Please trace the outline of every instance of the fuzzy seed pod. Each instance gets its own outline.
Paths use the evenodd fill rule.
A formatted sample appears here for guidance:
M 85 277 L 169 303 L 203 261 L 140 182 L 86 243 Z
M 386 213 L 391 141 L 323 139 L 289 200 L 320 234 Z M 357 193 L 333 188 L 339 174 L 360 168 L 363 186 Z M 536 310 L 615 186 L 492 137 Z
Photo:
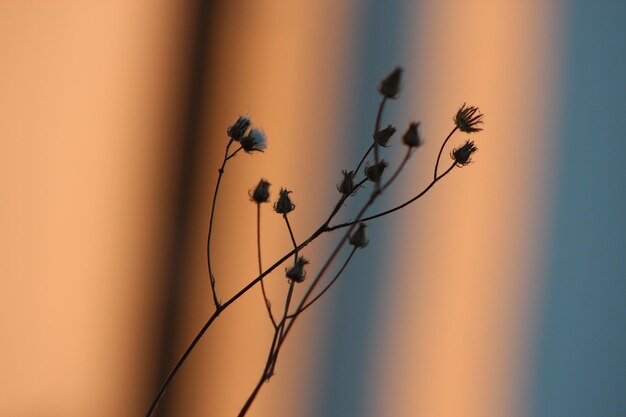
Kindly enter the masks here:
M 253 191 L 250 192 L 250 196 L 252 201 L 256 202 L 258 204 L 268 202 L 270 197 L 269 189 L 270 183 L 264 179 L 261 179 L 260 181 Z
M 241 141 L 245 136 L 247 131 L 251 124 L 251 120 L 248 116 L 242 115 L 237 120 L 234 124 L 227 129 L 227 133 L 229 137 L 236 141 Z

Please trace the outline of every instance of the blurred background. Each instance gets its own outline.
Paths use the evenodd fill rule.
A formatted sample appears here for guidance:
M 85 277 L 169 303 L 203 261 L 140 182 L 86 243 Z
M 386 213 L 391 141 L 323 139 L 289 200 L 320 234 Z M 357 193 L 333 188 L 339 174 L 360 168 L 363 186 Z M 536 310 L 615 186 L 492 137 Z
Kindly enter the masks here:
M 170 368 L 213 310 L 206 264 L 206 236 L 212 192 L 227 139 L 224 131 L 241 114 L 248 114 L 268 135 L 269 147 L 264 154 L 239 155 L 228 164 L 216 213 L 213 250 L 218 293 L 225 301 L 256 275 L 256 210 L 247 193 L 262 177 L 270 180 L 274 197 L 282 185 L 292 190 L 297 209 L 290 217 L 298 241 L 318 227 L 336 200 L 341 169 L 353 167 L 368 146 L 378 102 L 377 82 L 398 64 L 405 69 L 400 99 L 391 102 L 383 122 L 397 125 L 399 132 L 384 156 L 396 164 L 404 153 L 398 137 L 412 119 L 421 121 L 425 140 L 401 178 L 371 212 L 402 203 L 428 184 L 439 145 L 452 126 L 452 116 L 464 101 L 485 113 L 484 131 L 473 135 L 479 149 L 471 166 L 455 170 L 414 206 L 369 224 L 370 247 L 357 253 L 336 287 L 300 320 L 282 352 L 274 378 L 262 390 L 249 416 L 626 417 L 626 163 L 626 80 L 626 3 L 619 1 L 300 1 L 22 1 L 0 1 L 0 417 L 142 416 Z M 220 317 L 177 376 L 159 410 L 159 416 L 235 416 L 260 375 L 273 333 L 257 287 Z M 287 229 L 268 203 L 262 211 L 264 264 L 270 265 L 291 247 Z M 311 274 L 319 268 L 337 237 L 324 237 L 306 249 Z M 266 281 L 271 298 L 280 306 L 288 285 L 280 268 Z M 348 220 L 358 205 L 350 203 L 340 217 Z M 459 145 L 468 135 L 456 134 L 450 147 Z

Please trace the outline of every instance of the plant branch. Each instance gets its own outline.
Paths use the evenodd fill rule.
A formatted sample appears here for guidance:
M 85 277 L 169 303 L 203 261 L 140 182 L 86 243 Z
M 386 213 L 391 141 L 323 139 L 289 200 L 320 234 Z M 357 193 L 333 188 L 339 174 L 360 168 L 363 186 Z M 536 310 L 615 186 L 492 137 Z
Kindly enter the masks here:
M 414 197 L 402 204 L 393 208 L 377 214 L 362 219 L 359 221 L 365 222 L 390 214 L 405 207 L 410 204 L 417 200 L 427 193 L 437 182 L 443 178 L 452 171 L 452 169 L 456 166 L 456 162 L 452 162 L 454 163 L 443 173 L 432 181 L 427 187 Z M 328 228 L 327 231 L 331 231 L 342 228 L 354 225 L 354 224 L 358 223 L 358 219 L 354 221 L 348 222 L 336 225 Z
M 213 301 L 217 311 L 220 309 L 220 302 L 217 296 L 216 289 L 216 282 L 215 277 L 212 271 L 211 258 L 211 249 L 210 251 L 214 216 L 217 198 L 226 163 L 231 158 L 238 152 L 240 148 L 231 155 L 228 155 L 230 147 L 234 140 L 231 138 L 226 146 L 224 159 L 221 166 L 218 170 L 218 176 L 212 201 L 209 224 L 209 227 L 207 239 L 207 261 L 212 292 Z

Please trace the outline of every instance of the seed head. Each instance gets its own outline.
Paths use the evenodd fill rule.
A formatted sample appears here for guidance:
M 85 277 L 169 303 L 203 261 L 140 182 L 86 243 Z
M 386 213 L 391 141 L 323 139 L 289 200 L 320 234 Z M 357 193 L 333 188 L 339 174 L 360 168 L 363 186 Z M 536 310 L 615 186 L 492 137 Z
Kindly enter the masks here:
M 478 150 L 473 141 L 467 140 L 462 146 L 453 150 L 451 154 L 452 159 L 456 161 L 457 166 L 461 167 L 467 165 L 471 162 L 471 158 L 474 152 Z
M 422 145 L 423 143 L 419 129 L 420 125 L 420 122 L 412 122 L 403 136 L 402 140 L 405 145 L 416 148 Z
M 227 133 L 229 137 L 236 141 L 241 141 L 244 137 L 247 131 L 251 124 L 251 120 L 248 116 L 242 115 L 237 120 L 234 124 L 227 129 Z
M 273 207 L 275 212 L 281 214 L 287 214 L 295 209 L 295 205 L 291 201 L 289 195 L 292 192 L 282 187 L 279 192 L 279 196 L 277 201 L 275 202 Z
M 291 267 L 285 269 L 287 278 L 297 283 L 303 282 L 306 277 L 306 272 L 304 269 L 305 265 L 309 264 L 309 261 L 303 257 L 299 256 Z
M 358 229 L 350 236 L 349 240 L 350 244 L 351 244 L 357 248 L 364 248 L 368 245 L 369 241 L 366 237 L 365 232 L 366 225 L 363 223 L 359 223 Z
M 365 176 L 372 182 L 378 182 L 380 179 L 385 169 L 389 166 L 388 162 L 382 159 L 376 165 L 376 163 L 372 165 L 366 164 L 364 171 Z
M 348 196 L 355 195 L 357 191 L 355 187 L 354 181 L 355 173 L 354 171 L 350 171 L 342 170 L 343 177 L 341 182 L 337 186 L 337 190 L 344 196 Z
M 467 107 L 465 103 L 458 111 L 453 119 L 455 124 L 458 128 L 460 130 L 467 133 L 477 132 L 483 129 L 476 126 L 483 123 L 483 114 L 480 113 L 478 108 L 473 106 Z
M 245 152 L 250 153 L 256 151 L 263 152 L 267 147 L 267 141 L 265 133 L 259 128 L 256 128 L 251 130 L 249 134 L 241 139 L 240 142 L 241 146 Z
M 386 147 L 388 146 L 388 142 L 389 140 L 396 131 L 396 128 L 390 124 L 387 127 L 376 132 L 373 136 L 374 139 L 377 144 L 381 146 Z
M 387 98 L 392 99 L 396 99 L 400 91 L 400 82 L 401 78 L 402 68 L 396 67 L 387 77 L 382 80 L 380 84 L 378 89 L 381 94 Z
M 270 183 L 262 178 L 254 190 L 250 192 L 250 196 L 252 201 L 256 202 L 258 204 L 268 202 L 270 196 L 269 189 Z

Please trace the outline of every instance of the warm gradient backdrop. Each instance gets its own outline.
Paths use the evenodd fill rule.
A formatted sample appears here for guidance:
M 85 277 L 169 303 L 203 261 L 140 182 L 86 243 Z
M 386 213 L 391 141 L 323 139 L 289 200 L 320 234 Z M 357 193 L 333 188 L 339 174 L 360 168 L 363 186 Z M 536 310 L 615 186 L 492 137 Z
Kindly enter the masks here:
M 377 82 L 397 64 L 405 69 L 402 95 L 390 104 L 384 120 L 403 131 L 410 120 L 420 120 L 425 141 L 398 182 L 371 212 L 405 201 L 429 182 L 440 143 L 452 127 L 452 117 L 463 102 L 480 107 L 485 116 L 484 132 L 473 135 L 479 148 L 473 165 L 453 171 L 422 200 L 389 217 L 371 222 L 369 247 L 357 254 L 339 284 L 300 321 L 281 355 L 275 377 L 262 390 L 250 417 L 379 416 L 402 417 L 623 417 L 626 413 L 626 333 L 626 246 L 625 125 L 626 91 L 626 6 L 617 1 L 287 1 L 24 1 L 0 1 L 0 402 L 0 416 L 23 417 L 142 416 L 166 373 L 212 311 L 206 260 L 206 234 L 211 196 L 226 140 L 225 129 L 242 113 L 267 132 L 270 148 L 263 154 L 239 155 L 228 164 L 216 213 L 213 251 L 219 298 L 227 299 L 256 275 L 256 210 L 247 193 L 263 176 L 271 182 L 274 196 L 282 185 L 292 190 L 297 209 L 291 216 L 296 240 L 305 238 L 319 225 L 338 197 L 335 187 L 342 169 L 352 167 L 369 144 L 378 99 Z M 219 318 L 167 391 L 160 416 L 235 416 L 260 374 L 273 333 L 257 287 Z M 283 220 L 266 205 L 262 213 L 263 264 L 270 265 L 291 247 Z M 311 274 L 319 268 L 336 238 L 327 237 L 306 248 Z M 277 309 L 288 286 L 280 268 L 266 282 Z M 404 151 L 397 137 L 384 156 L 397 163 Z M 357 205 L 351 204 L 342 218 L 348 219 Z M 468 137 L 457 133 L 451 147 Z

